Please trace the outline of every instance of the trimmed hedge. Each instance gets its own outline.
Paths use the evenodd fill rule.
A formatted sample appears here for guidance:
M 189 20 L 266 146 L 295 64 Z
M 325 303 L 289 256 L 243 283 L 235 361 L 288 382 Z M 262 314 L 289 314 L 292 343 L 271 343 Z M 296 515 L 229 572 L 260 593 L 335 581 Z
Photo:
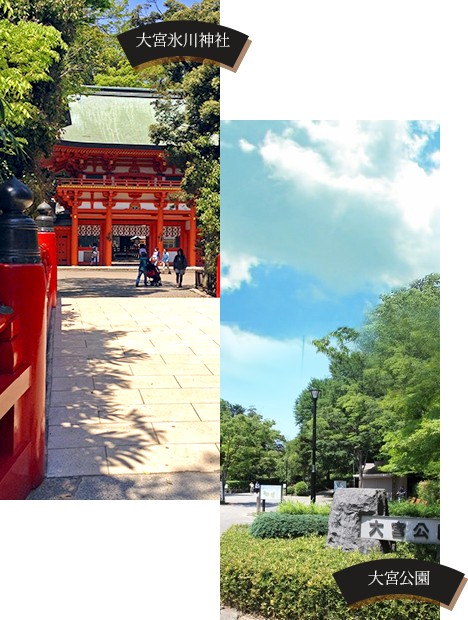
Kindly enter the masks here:
M 440 518 L 440 504 L 418 504 L 407 502 L 401 502 L 394 501 L 388 502 L 389 512 L 389 516 L 405 516 L 410 517 L 433 518 Z
M 312 502 L 309 504 L 303 504 L 302 502 L 291 500 L 284 500 L 278 507 L 278 513 L 283 514 L 291 514 L 295 515 L 306 514 L 313 514 L 328 515 L 331 508 L 331 504 L 319 504 Z
M 328 532 L 328 516 L 322 515 L 302 515 L 280 514 L 276 512 L 270 512 L 262 514 L 261 518 L 256 518 L 250 527 L 249 533 L 256 538 L 294 538 L 313 535 L 311 534 L 326 536 Z
M 246 526 L 233 526 L 221 536 L 221 601 L 223 605 L 234 607 L 244 613 L 257 614 L 278 620 L 370 620 L 439 620 L 440 608 L 435 605 L 419 601 L 403 600 L 382 601 L 350 611 L 333 577 L 333 573 L 355 564 L 378 559 L 397 557 L 414 557 L 412 550 L 416 546 L 398 542 L 398 552 L 384 555 L 375 552 L 367 556 L 354 552 L 345 553 L 338 549 L 325 548 L 326 538 L 315 536 L 284 540 L 257 539 L 250 536 Z

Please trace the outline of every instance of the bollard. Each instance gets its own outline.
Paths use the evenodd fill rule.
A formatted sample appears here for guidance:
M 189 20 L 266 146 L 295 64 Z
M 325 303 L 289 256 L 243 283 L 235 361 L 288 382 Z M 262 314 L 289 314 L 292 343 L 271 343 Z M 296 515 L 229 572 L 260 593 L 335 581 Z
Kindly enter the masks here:
M 13 177 L 0 186 L 0 208 L 3 212 L 0 216 L 0 303 L 3 308 L 3 326 L 0 332 L 0 451 L 0 499 L 25 499 L 30 491 L 41 483 L 44 477 L 45 425 L 46 340 L 47 336 L 46 280 L 38 243 L 37 227 L 32 219 L 22 213 L 32 202 L 32 194 L 26 186 Z
M 39 244 L 47 249 L 48 256 L 47 260 L 48 266 L 48 270 L 50 270 L 48 281 L 49 284 L 47 293 L 49 308 L 55 308 L 57 296 L 57 256 L 56 235 L 54 229 L 54 220 L 52 214 L 52 207 L 44 201 L 38 208 L 39 215 L 37 216 L 35 221 L 38 229 L 38 240 Z

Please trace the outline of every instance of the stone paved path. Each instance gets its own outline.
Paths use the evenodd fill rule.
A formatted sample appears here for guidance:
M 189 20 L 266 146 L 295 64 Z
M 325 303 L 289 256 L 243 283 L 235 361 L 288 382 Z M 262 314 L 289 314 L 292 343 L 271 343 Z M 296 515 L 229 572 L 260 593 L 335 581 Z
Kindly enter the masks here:
M 195 268 L 188 267 L 183 279 L 183 284 L 181 288 L 176 287 L 175 275 L 172 269 L 170 274 L 161 273 L 162 286 L 144 286 L 143 276 L 137 289 L 135 283 L 138 272 L 138 265 L 127 267 L 118 266 L 106 267 L 77 267 L 67 266 L 58 268 L 58 275 L 59 291 L 62 296 L 78 298 L 87 297 L 134 297 L 143 298 L 152 297 L 191 298 L 208 297 L 205 293 L 195 288 Z
M 136 486 L 146 485 L 144 477 L 189 472 L 203 474 L 201 499 L 217 499 L 219 495 L 219 392 L 219 299 L 198 296 L 194 298 L 112 298 L 106 297 L 58 298 L 53 337 L 53 363 L 49 371 L 47 478 L 69 478 L 70 488 L 74 488 L 73 479 L 84 477 L 105 476 L 119 481 L 119 477 L 143 476 L 143 483 L 134 479 Z M 155 478 L 154 482 L 166 496 L 175 481 L 168 478 L 165 484 Z M 120 478 L 121 488 L 116 494 L 127 495 L 128 479 Z M 208 493 L 206 475 L 210 481 Z

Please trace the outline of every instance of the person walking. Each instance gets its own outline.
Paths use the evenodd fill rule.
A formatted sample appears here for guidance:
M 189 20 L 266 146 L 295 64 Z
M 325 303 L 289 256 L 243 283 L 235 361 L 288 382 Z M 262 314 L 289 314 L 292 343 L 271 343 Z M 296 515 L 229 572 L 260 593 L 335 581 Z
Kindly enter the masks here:
M 135 286 L 138 287 L 140 279 L 142 274 L 144 275 L 144 283 L 146 287 L 148 285 L 147 280 L 147 266 L 149 262 L 148 258 L 147 257 L 146 252 L 143 252 L 140 258 L 139 269 L 139 271 Z
M 96 244 L 94 244 L 92 248 L 92 255 L 91 266 L 96 265 L 97 265 L 98 259 L 98 248 Z
M 162 258 L 163 268 L 164 266 L 164 271 L 169 274 L 170 273 L 169 266 L 169 262 L 170 258 L 167 249 L 164 249 Z
M 260 485 L 258 481 L 255 484 L 255 493 L 259 493 L 260 487 Z
M 155 248 L 150 260 L 151 260 L 156 267 L 159 265 L 160 259 L 160 253 L 158 248 Z
M 179 248 L 173 262 L 173 267 L 176 274 L 176 281 L 179 288 L 182 286 L 182 282 L 183 276 L 187 267 L 187 261 L 182 249 Z
M 249 485 L 250 489 L 250 493 L 253 494 L 254 492 L 254 483 L 252 482 L 251 481 Z

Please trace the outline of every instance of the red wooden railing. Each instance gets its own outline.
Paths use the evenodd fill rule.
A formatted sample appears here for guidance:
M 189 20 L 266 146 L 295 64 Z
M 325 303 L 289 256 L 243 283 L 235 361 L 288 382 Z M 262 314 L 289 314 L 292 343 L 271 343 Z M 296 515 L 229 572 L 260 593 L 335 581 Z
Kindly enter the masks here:
M 0 500 L 24 500 L 30 491 L 41 484 L 45 471 L 45 408 L 46 378 L 46 353 L 48 320 L 56 298 L 56 268 L 55 235 L 53 228 L 39 231 L 34 221 L 24 215 L 23 210 L 32 203 L 31 192 L 22 184 L 14 178 L 0 186 L 0 305 Z
M 166 181 L 154 179 L 99 179 L 77 178 L 57 178 L 57 186 L 90 186 L 94 187 L 98 186 L 121 187 L 144 187 L 160 189 L 161 188 L 172 188 L 176 189 L 180 188 L 180 181 Z

